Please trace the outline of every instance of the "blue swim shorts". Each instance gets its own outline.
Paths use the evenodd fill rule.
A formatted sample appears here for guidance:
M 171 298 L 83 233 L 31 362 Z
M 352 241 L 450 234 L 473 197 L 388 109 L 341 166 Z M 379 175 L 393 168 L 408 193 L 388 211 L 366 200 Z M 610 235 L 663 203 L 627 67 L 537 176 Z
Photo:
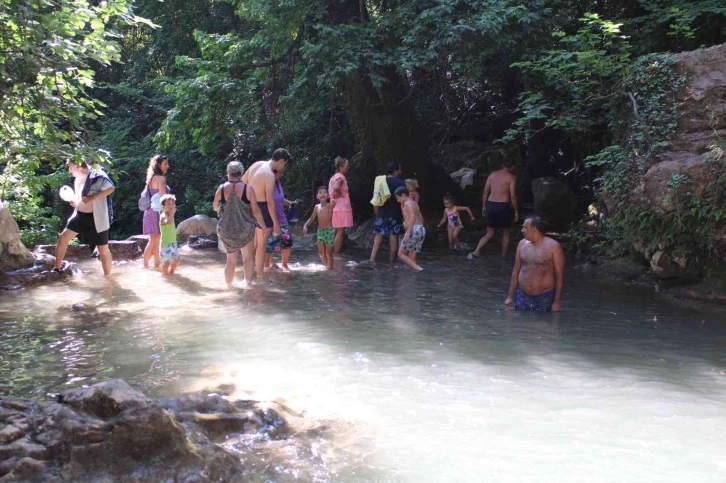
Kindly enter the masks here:
M 538 313 L 547 313 L 551 312 L 551 309 L 554 302 L 555 295 L 553 290 L 547 291 L 537 296 L 532 296 L 525 294 L 518 286 L 515 296 L 515 303 L 514 308 L 517 310 L 530 311 Z

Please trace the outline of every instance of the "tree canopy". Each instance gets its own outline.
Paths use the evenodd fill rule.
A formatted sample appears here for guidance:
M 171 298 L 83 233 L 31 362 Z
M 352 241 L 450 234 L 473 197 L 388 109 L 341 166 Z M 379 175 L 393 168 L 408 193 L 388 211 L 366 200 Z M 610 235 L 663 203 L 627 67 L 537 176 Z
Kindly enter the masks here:
M 435 200 L 450 181 L 437 164 L 436 149 L 464 140 L 520 152 L 531 176 L 563 173 L 617 142 L 616 120 L 629 105 L 627 77 L 642 56 L 708 46 L 726 41 L 726 8 L 720 0 L 525 0 L 339 0 L 335 1 L 183 0 L 89 3 L 82 0 L 32 1 L 1 0 L 0 61 L 0 116 L 2 187 L 22 225 L 35 228 L 63 214 L 50 192 L 61 158 L 72 156 L 111 165 L 118 184 L 116 233 L 126 235 L 137 231 L 141 214 L 134 208 L 147 159 L 159 149 L 172 158 L 170 183 L 178 195 L 180 216 L 209 211 L 211 196 L 227 160 L 235 158 L 247 164 L 284 145 L 297 159 L 285 183 L 289 197 L 312 198 L 311 191 L 331 174 L 336 155 L 352 158 L 351 185 L 363 186 L 390 161 L 402 162 L 405 172 L 420 178 L 426 201 Z M 598 173 L 583 181 L 592 197 Z M 357 201 L 361 207 L 370 193 L 360 190 Z

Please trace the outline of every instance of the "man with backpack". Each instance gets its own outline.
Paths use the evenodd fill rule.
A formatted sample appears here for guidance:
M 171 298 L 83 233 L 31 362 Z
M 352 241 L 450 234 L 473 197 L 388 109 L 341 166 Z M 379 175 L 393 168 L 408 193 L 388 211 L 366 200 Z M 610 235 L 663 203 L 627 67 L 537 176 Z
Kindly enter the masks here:
M 66 164 L 70 173 L 74 178 L 75 199 L 68 202 L 75 209 L 59 238 L 56 247 L 56 265 L 55 270 L 60 271 L 69 244 L 72 239 L 79 235 L 88 243 L 92 251 L 97 247 L 105 276 L 110 275 L 112 266 L 112 256 L 108 246 L 108 240 L 109 230 L 113 215 L 112 205 L 110 196 L 116 188 L 106 173 L 102 169 L 91 170 L 90 166 L 85 162 L 78 163 L 69 159 Z

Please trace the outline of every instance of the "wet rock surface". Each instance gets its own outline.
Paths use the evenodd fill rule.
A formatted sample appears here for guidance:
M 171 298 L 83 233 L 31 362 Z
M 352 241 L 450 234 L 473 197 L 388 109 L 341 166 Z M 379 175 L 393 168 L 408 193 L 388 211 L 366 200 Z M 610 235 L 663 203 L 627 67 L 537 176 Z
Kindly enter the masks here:
M 27 287 L 31 287 L 58 280 L 72 273 L 76 268 L 75 263 L 65 262 L 63 268 L 60 272 L 53 271 L 56 260 L 54 256 L 43 253 L 39 253 L 35 255 L 35 261 L 32 267 L 15 270 L 7 272 L 0 272 L 0 290 L 15 290 Z
M 108 246 L 115 261 L 133 259 L 139 256 L 143 250 L 137 240 L 110 240 Z M 94 256 L 94 252 L 91 251 L 89 245 L 85 244 L 76 244 L 74 245 L 69 245 L 66 252 L 65 259 L 77 259 L 90 258 Z M 56 245 L 37 245 L 34 251 L 36 255 L 41 254 L 46 254 L 55 256 Z
M 216 235 L 193 235 L 188 237 L 187 246 L 191 249 L 197 250 L 201 250 L 218 249 L 218 240 Z
M 137 246 L 140 252 L 143 252 L 147 245 L 149 240 L 149 235 L 145 235 L 141 234 L 142 235 L 134 235 L 128 238 L 126 241 L 130 241 L 134 242 Z
M 25 481 L 62 482 L 132 481 L 137 482 L 246 482 L 251 471 L 264 473 L 264 468 L 275 462 L 275 447 L 295 444 L 289 436 L 310 431 L 311 427 L 304 424 L 301 417 L 274 403 L 265 404 L 254 401 L 230 401 L 216 393 L 192 394 L 156 400 L 150 399 L 121 380 L 112 380 L 87 387 L 67 391 L 59 395 L 56 402 L 38 402 L 31 399 L 0 397 L 0 483 Z M 263 452 L 266 462 L 239 442 L 252 440 L 272 444 Z

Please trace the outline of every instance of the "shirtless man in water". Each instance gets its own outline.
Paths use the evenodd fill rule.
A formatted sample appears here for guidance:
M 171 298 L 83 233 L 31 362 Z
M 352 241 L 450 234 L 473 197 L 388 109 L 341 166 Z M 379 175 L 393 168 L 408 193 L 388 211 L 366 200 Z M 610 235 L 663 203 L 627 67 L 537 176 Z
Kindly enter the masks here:
M 480 240 L 474 252 L 468 255 L 468 259 L 479 258 L 482 250 L 487 243 L 494 237 L 496 229 L 502 229 L 502 256 L 506 255 L 508 248 L 510 237 L 509 227 L 512 221 L 512 207 L 514 211 L 514 222 L 519 221 L 519 212 L 516 191 L 516 177 L 513 173 L 513 164 L 506 159 L 502 164 L 502 168 L 490 174 L 486 182 L 483 194 L 483 206 L 482 213 L 487 219 L 487 228 L 485 236 Z
M 565 264 L 564 253 L 558 242 L 544 235 L 542 218 L 536 216 L 526 218 L 522 231 L 525 239 L 520 242 L 517 249 L 514 269 L 512 274 L 509 291 L 505 304 L 518 310 L 524 310 L 538 312 L 559 312 L 561 308 L 561 299 L 564 280 L 564 270 Z
M 242 178 L 243 183 L 251 185 L 256 195 L 259 208 L 266 226 L 256 229 L 256 242 L 255 265 L 258 278 L 263 278 L 263 273 L 268 237 L 272 235 L 279 236 L 281 231 L 279 222 L 275 208 L 274 191 L 276 179 L 275 173 L 283 170 L 290 160 L 290 154 L 284 148 L 277 148 L 270 160 L 259 161 L 251 165 Z

